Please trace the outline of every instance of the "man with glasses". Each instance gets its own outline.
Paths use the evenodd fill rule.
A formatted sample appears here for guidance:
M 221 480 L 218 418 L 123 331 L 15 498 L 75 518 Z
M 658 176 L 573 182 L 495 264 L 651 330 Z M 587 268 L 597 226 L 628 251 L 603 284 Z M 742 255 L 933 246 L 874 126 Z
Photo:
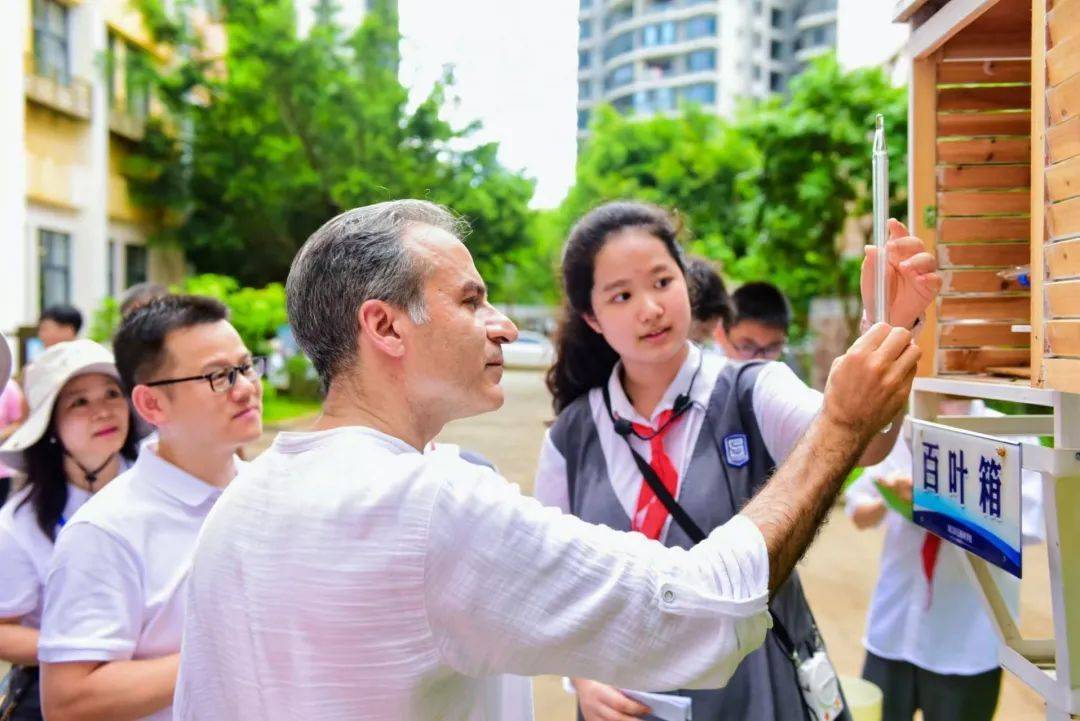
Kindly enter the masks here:
M 253 358 L 227 317 L 227 309 L 217 300 L 191 296 L 170 296 L 152 301 L 125 318 L 113 342 L 117 366 L 136 411 L 157 430 L 157 440 L 145 443 L 134 466 L 96 495 L 68 521 L 59 535 L 47 584 L 39 654 L 45 715 L 51 719 L 170 720 L 185 610 L 185 591 L 196 538 L 209 511 L 238 470 L 237 450 L 260 436 L 263 359 Z

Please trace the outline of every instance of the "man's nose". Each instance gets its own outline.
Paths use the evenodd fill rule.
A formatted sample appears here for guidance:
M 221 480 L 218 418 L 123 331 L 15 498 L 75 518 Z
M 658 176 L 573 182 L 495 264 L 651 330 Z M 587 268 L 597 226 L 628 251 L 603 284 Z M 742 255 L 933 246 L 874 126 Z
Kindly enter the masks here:
M 504 314 L 492 306 L 491 311 L 491 315 L 487 322 L 488 337 L 494 342 L 501 344 L 509 343 L 515 341 L 518 336 L 518 330 L 515 324 Z

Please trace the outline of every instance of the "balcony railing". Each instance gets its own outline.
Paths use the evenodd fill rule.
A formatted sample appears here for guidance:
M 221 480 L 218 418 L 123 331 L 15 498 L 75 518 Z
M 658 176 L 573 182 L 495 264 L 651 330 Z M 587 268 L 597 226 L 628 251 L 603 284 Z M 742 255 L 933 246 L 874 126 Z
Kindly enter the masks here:
M 27 98 L 36 103 L 78 119 L 87 120 L 91 118 L 91 86 L 88 81 L 76 77 L 60 78 L 51 76 L 38 72 L 37 63 L 33 55 L 28 53 L 25 58 L 25 93 Z
M 133 113 L 122 107 L 114 106 L 109 109 L 109 125 L 110 131 L 120 136 L 136 142 L 142 140 L 145 134 L 146 120 L 143 115 Z

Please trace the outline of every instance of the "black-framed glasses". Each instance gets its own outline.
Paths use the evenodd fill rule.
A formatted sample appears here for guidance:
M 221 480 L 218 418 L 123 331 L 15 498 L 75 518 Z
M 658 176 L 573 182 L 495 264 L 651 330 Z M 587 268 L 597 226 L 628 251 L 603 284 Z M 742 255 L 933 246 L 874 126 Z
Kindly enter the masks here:
M 780 358 L 786 349 L 786 343 L 776 343 L 765 346 L 760 346 L 752 342 L 734 343 L 733 346 L 741 359 L 750 360 L 758 359 L 775 360 Z
M 206 374 L 180 378 L 160 380 L 143 384 L 150 387 L 161 386 L 193 381 L 206 380 L 214 393 L 224 393 L 234 387 L 238 378 L 242 375 L 253 383 L 258 381 L 264 376 L 266 367 L 266 359 L 262 357 L 254 357 L 249 362 L 239 365 L 222 368 Z

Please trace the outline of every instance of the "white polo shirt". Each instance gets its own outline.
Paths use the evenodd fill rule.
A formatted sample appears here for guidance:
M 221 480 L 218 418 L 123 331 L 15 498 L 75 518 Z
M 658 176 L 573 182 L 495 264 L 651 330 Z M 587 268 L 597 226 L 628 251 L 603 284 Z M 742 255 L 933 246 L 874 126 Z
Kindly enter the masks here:
M 896 661 L 903 661 L 939 674 L 975 675 L 999 667 L 999 642 L 978 590 L 967 575 L 962 550 L 948 542 L 941 544 L 934 571 L 932 593 L 923 570 L 921 551 L 927 532 L 890 508 L 885 515 L 885 537 L 881 555 L 880 574 L 870 603 L 864 645 L 874 655 Z M 911 475 L 912 457 L 906 441 L 900 437 L 887 458 L 878 465 L 870 467 L 845 491 L 846 511 L 850 517 L 858 506 L 882 498 L 873 482 L 896 472 Z M 1023 540 L 1024 544 L 1039 543 L 1045 536 L 1042 509 L 1041 476 L 1036 472 L 1024 471 L 1022 476 Z M 990 568 L 1014 616 L 1019 613 L 1019 580 L 1004 571 Z M 1001 416 L 977 400 L 970 412 L 974 415 Z M 1027 437 L 1019 440 L 1036 443 L 1038 439 Z
M 182 721 L 317 720 L 424 721 L 435 719 L 526 721 L 532 714 L 527 682 L 507 675 L 567 673 L 643 688 L 714 687 L 724 684 L 742 658 L 762 643 L 769 621 L 767 610 L 768 555 L 761 532 L 745 517 L 737 516 L 691 550 L 670 549 L 637 533 L 620 533 L 544 507 L 492 471 L 448 453 L 421 454 L 400 440 L 366 427 L 348 427 L 322 432 L 280 434 L 271 448 L 242 471 L 208 518 L 196 550 L 174 712 Z
M 196 538 L 206 517 L 221 491 L 160 458 L 156 443 L 143 444 L 136 464 L 99 492 L 70 519 L 58 537 L 46 587 L 44 611 L 39 642 L 39 660 L 46 663 L 153 659 L 179 652 L 184 619 L 185 594 Z M 172 718 L 169 708 L 145 718 L 164 721 Z
M 20 618 L 23 626 L 38 628 L 41 622 L 44 588 L 54 548 L 53 541 L 39 527 L 33 506 L 26 500 L 31 490 L 27 486 L 11 496 L 0 510 L 0 619 Z M 89 492 L 69 483 L 67 501 L 62 515 L 64 519 L 72 518 L 76 511 L 92 496 Z

